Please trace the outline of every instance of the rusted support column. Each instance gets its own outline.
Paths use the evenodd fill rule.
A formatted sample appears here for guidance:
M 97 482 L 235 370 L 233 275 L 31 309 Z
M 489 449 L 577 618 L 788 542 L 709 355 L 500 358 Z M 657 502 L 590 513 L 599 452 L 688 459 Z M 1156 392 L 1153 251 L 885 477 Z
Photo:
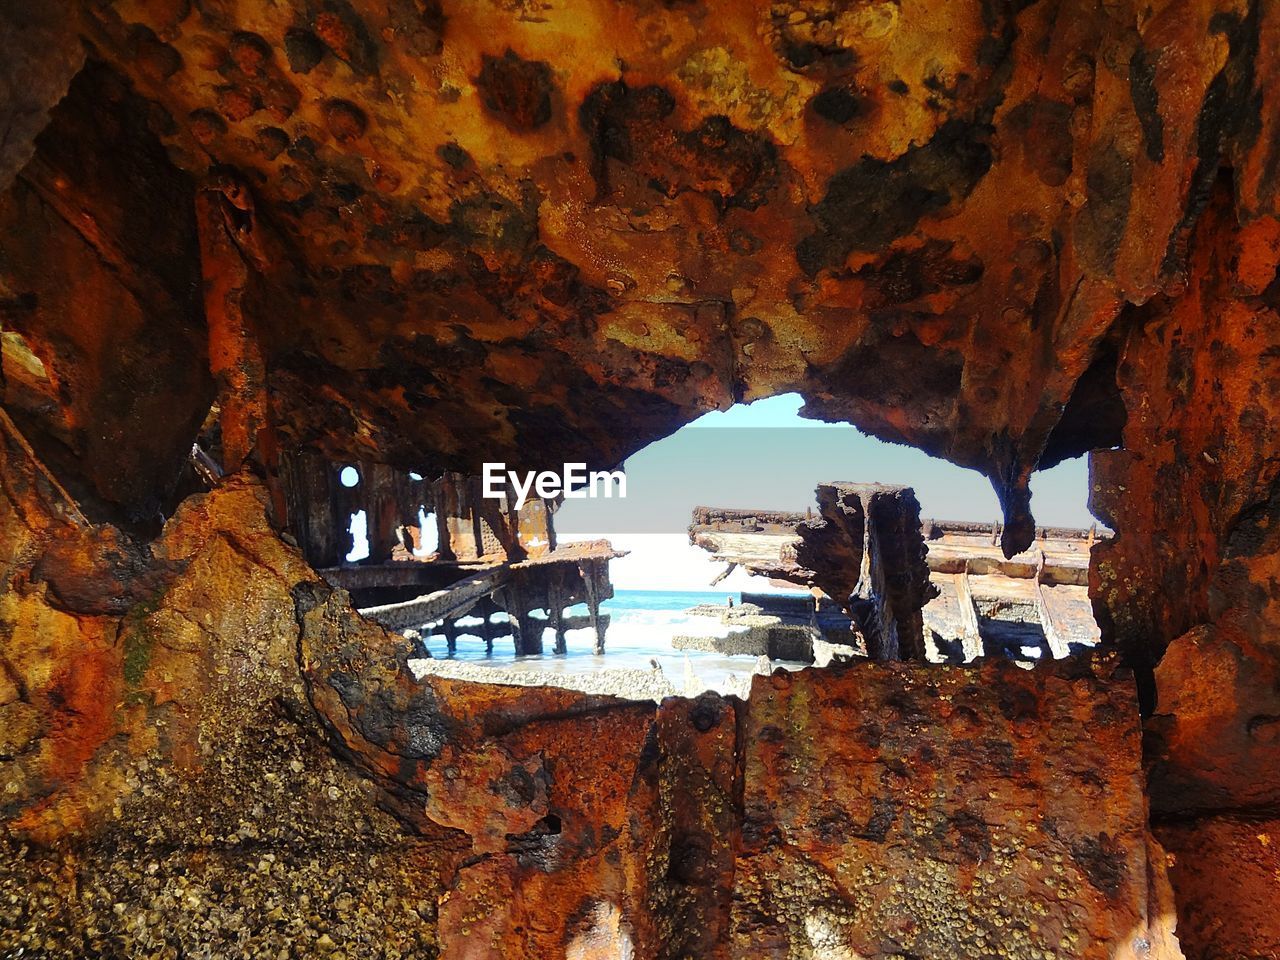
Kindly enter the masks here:
M 400 536 L 406 501 L 409 497 L 409 481 L 405 472 L 385 464 L 362 463 L 360 467 L 362 480 L 358 489 L 362 491 L 362 502 L 366 511 L 369 552 L 368 563 L 384 563 L 391 559 L 395 546 L 401 543 Z
M 424 479 L 416 479 L 406 474 L 401 483 L 400 501 L 401 517 L 401 525 L 398 535 L 405 549 L 411 556 L 415 556 L 422 548 L 421 514 L 428 506 L 430 494 L 430 486 Z
M 500 602 L 508 616 L 508 623 L 513 641 L 515 656 L 521 656 L 525 654 L 525 639 L 520 619 L 516 612 L 518 604 L 513 590 L 509 588 L 500 592 Z
M 866 637 L 869 656 L 877 660 L 924 660 L 925 650 L 921 609 L 935 595 L 925 558 L 927 551 L 920 530 L 919 505 L 911 488 L 872 484 L 820 484 L 816 491 L 820 517 L 797 525 L 800 542 L 795 549 L 797 560 L 813 574 L 813 582 L 844 606 Z
M 446 618 L 442 624 L 442 629 L 446 639 L 447 650 L 450 655 L 456 654 L 457 642 L 457 631 L 456 622 L 451 618 Z
M 510 619 L 516 656 L 539 654 L 542 654 L 542 628 L 531 618 L 524 584 L 510 583 L 501 593 L 501 604 L 505 609 Z
M 453 545 L 451 520 L 457 505 L 457 497 L 453 482 L 453 475 L 446 473 L 430 485 L 429 497 L 437 531 L 437 559 L 441 561 L 451 561 L 456 559 L 456 553 Z
M 450 540 L 447 516 L 436 506 L 433 517 L 437 533 L 437 541 L 436 560 L 446 562 L 455 559 Z
M 1053 659 L 1062 659 L 1070 655 L 1070 642 L 1064 631 L 1059 628 L 1044 590 L 1046 558 L 1043 550 L 1041 550 L 1034 579 L 1035 604 L 1047 645 Z
M 847 488 L 843 485 L 822 485 L 816 489 L 819 506 L 818 516 L 807 519 L 795 527 L 800 539 L 795 548 L 795 558 L 798 565 L 812 572 L 812 581 L 842 607 L 848 608 L 855 592 L 867 582 L 867 541 L 865 507 L 859 490 Z
M 443 559 L 454 559 L 460 561 L 473 561 L 479 559 L 483 552 L 481 530 L 474 509 L 472 485 L 466 475 L 455 473 L 446 473 L 438 482 L 437 511 L 438 523 L 442 524 L 441 546 Z
M 555 640 L 554 650 L 556 654 L 563 654 L 567 653 L 565 630 L 563 626 L 563 610 L 564 604 L 562 578 L 558 571 L 553 571 L 550 575 L 548 581 L 548 616 L 549 626 L 554 630 Z
M 516 616 L 523 640 L 523 649 L 525 654 L 543 654 L 543 627 L 531 615 L 531 610 L 536 603 L 535 599 L 530 597 L 530 585 L 523 575 L 516 575 Z
M 320 455 L 309 451 L 298 451 L 282 455 L 280 466 L 290 528 L 308 562 L 318 568 L 338 566 L 350 550 L 348 493 L 337 480 L 337 468 Z
M 481 517 L 481 511 L 477 502 L 480 497 L 481 491 L 475 477 L 464 476 L 460 484 L 460 490 L 464 491 L 462 501 L 465 511 L 465 521 L 467 525 L 468 533 L 472 546 L 471 553 L 477 559 L 486 556 L 487 552 L 483 536 L 484 528 Z
M 872 567 L 872 581 L 877 598 L 881 622 L 891 637 L 900 659 L 922 661 L 926 658 L 922 611 L 924 604 L 938 594 L 930 579 L 926 559 L 927 550 L 920 532 L 919 504 L 911 488 L 876 487 L 863 493 L 868 535 L 868 553 Z
M 269 423 L 265 364 L 251 318 L 246 315 L 244 306 L 254 267 L 246 258 L 245 248 L 248 244 L 252 258 L 258 253 L 253 239 L 254 215 L 247 188 L 228 177 L 216 178 L 195 196 L 204 290 L 205 317 L 209 333 L 209 366 L 217 384 L 224 472 L 233 473 L 248 461 Z
M 583 580 L 590 623 L 596 637 L 595 647 L 594 651 L 596 655 L 603 655 L 605 647 L 605 629 L 600 617 L 600 585 L 596 579 L 599 566 L 599 562 L 594 560 L 587 560 L 579 563 L 578 568 Z
M 528 558 L 528 553 L 519 539 L 520 512 L 515 509 L 514 502 L 510 500 L 493 500 L 486 498 L 478 500 L 484 506 L 484 515 L 508 560 L 518 561 Z
M 492 620 L 494 614 L 494 610 L 487 610 L 482 615 L 481 633 L 486 645 L 486 649 L 487 655 L 491 656 L 493 652 L 495 625 Z
M 400 528 L 401 540 L 407 552 L 416 556 L 422 548 L 421 532 L 419 527 L 416 525 L 403 524 Z
M 532 615 L 530 609 L 522 609 L 516 619 L 520 630 L 524 655 L 539 655 L 543 653 L 542 627 Z

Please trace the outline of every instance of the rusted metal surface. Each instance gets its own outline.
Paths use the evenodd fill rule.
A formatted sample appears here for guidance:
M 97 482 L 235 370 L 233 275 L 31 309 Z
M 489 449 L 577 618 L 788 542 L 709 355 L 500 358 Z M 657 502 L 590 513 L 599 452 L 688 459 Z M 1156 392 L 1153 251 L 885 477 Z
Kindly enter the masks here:
M 932 588 L 931 595 L 914 601 L 922 619 L 919 646 L 909 657 L 971 661 L 985 653 L 979 609 L 1041 626 L 1046 654 L 1056 658 L 1099 643 L 1100 635 L 1086 587 L 1089 552 L 1096 537 L 1096 529 L 1046 528 L 1039 530 L 1033 547 L 1008 559 L 999 545 L 999 524 L 926 520 L 903 518 L 896 529 L 896 540 L 877 540 L 873 551 L 866 521 L 839 528 L 830 525 L 824 538 L 815 538 L 812 530 L 839 500 L 840 491 L 869 499 L 892 488 L 852 485 L 820 485 L 819 520 L 807 514 L 697 507 L 689 530 L 691 542 L 710 551 L 717 560 L 783 581 L 822 588 L 835 599 L 858 598 L 859 590 L 873 596 L 871 562 L 888 543 L 906 542 L 913 521 L 920 532 L 916 537 Z M 870 641 L 867 650 L 878 659 L 896 659 L 898 654 L 887 655 Z M 840 515 L 857 520 L 857 511 L 845 510 Z
M 543 624 L 531 615 L 536 609 L 546 613 L 545 625 L 555 632 L 555 652 L 565 653 L 566 631 L 589 625 L 594 635 L 594 652 L 604 653 L 608 617 L 600 613 L 600 604 L 614 595 L 608 575 L 608 561 L 626 555 L 603 540 L 572 542 L 523 561 L 476 563 L 465 575 L 443 587 L 405 601 L 359 608 L 361 615 L 390 629 L 446 636 L 450 653 L 455 647 L 459 619 L 475 615 L 477 606 L 486 607 L 483 600 L 507 614 L 510 621 L 502 625 L 491 621 L 491 609 L 482 609 L 481 635 L 491 651 L 495 637 L 512 636 L 516 655 L 542 654 Z M 375 566 L 326 572 L 329 582 L 368 589 L 392 586 L 409 586 L 422 581 L 424 574 L 448 576 L 450 569 L 461 573 L 465 567 L 427 562 L 420 565 L 424 572 L 415 579 L 414 565 Z M 562 611 L 583 602 L 589 610 L 583 618 L 565 617 Z
M 1212 148 L 1195 137 L 1200 112 L 1253 111 L 1244 80 L 1253 48 L 1222 25 L 1257 36 L 1260 20 L 1198 2 L 1180 18 L 1142 16 L 1125 3 L 1111 16 L 1052 3 L 1022 11 L 972 2 L 916 7 L 719 4 L 594 3 L 518 17 L 496 4 L 315 4 L 220 0 L 204 4 L 72 4 L 74 28 L 166 118 L 156 128 L 174 167 L 202 178 L 212 170 L 235 169 L 290 254 L 276 262 L 260 309 L 272 401 L 286 443 L 322 444 L 333 459 L 369 459 L 374 450 L 400 465 L 477 472 L 479 454 L 547 468 L 537 449 L 553 437 L 562 457 L 608 466 L 702 412 L 790 388 L 804 392 L 812 415 L 853 420 L 885 439 L 910 442 L 986 473 L 999 493 L 1011 553 L 1034 536 L 1027 483 L 1032 470 L 1116 441 L 1125 413 L 1114 386 L 1115 342 L 1124 302 L 1142 303 L 1182 277 L 1188 231 L 1214 164 L 1229 156 L 1246 220 L 1275 210 L 1258 124 L 1220 124 Z
M 1147 722 L 1151 802 L 1175 851 L 1182 926 L 1193 955 L 1273 956 L 1280 945 L 1271 899 L 1279 788 L 1274 777 L 1280 530 L 1274 451 L 1280 447 L 1277 166 L 1280 7 L 1266 2 L 1078 3 L 608 2 L 566 4 L 259 0 L 85 2 L 5 5 L 0 82 L 21 85 L 2 112 L 1 174 L 36 149 L 0 202 L 0 312 L 4 410 L 94 531 L 38 518 L 57 497 L 25 468 L 6 476 L 3 705 L 13 825 L 54 838 L 95 830 L 89 850 L 112 848 L 100 816 L 173 775 L 185 788 L 125 812 L 138 858 L 174 850 L 155 879 L 125 863 L 103 864 L 82 884 L 75 857 L 33 873 L 17 863 L 3 908 L 25 952 L 134 953 L 132 917 L 168 916 L 166 952 L 232 954 L 256 914 L 224 913 L 200 872 L 230 856 L 218 890 L 263 889 L 290 905 L 297 890 L 205 834 L 237 835 L 274 775 L 300 798 L 336 789 L 360 824 L 373 805 L 349 774 L 361 751 L 299 750 L 281 734 L 265 766 L 248 749 L 290 703 L 292 724 L 322 715 L 291 695 L 298 670 L 289 591 L 314 580 L 267 523 L 265 500 L 234 475 L 207 492 L 188 464 L 193 441 L 221 461 L 217 431 L 203 431 L 214 395 L 195 211 L 196 184 L 229 172 L 250 188 L 265 270 L 242 307 L 257 329 L 270 417 L 284 448 L 433 475 L 495 457 L 539 469 L 570 459 L 610 465 L 710 408 L 796 389 L 811 415 L 838 419 L 986 473 L 1001 501 L 1000 552 L 1014 555 L 1035 542 L 1030 473 L 1091 450 L 1093 509 L 1118 535 L 1094 548 L 1088 584 L 1102 628 L 1134 668 Z M 509 874 L 486 852 L 444 908 L 459 923 L 488 907 L 500 940 L 545 918 L 542 873 Z M 571 720 L 552 711 L 564 742 L 537 743 L 570 767 L 599 747 L 619 796 L 635 785 L 646 727 Z M 278 823 L 340 822 L 272 800 L 278 824 L 252 819 L 312 891 L 333 891 L 345 853 L 313 830 L 300 857 Z M 703 956 L 698 856 L 651 895 L 684 936 L 645 938 Z M 627 822 L 615 803 L 588 808 L 562 841 L 513 814 L 520 856 L 565 844 L 592 865 L 605 831 Z M 590 864 L 570 878 L 589 938 L 619 945 L 623 911 L 576 896 L 595 875 Z M 710 790 L 651 827 L 679 835 L 730 808 Z M 391 936 L 400 954 L 437 952 L 439 944 L 351 919 L 354 944 Z M 391 742 L 388 771 L 421 745 L 378 715 L 364 729 Z M 314 687 L 334 727 L 346 721 L 341 668 Z M 667 730 L 682 747 L 700 743 L 692 709 L 668 712 Z M 371 870 L 358 885 L 386 901 L 428 881 L 414 872 L 388 891 Z M 177 594 L 158 592 L 173 571 L 148 549 L 192 560 Z M 1107 869 L 1102 833 L 1063 857 Z M 263 921 L 249 952 L 278 955 L 281 933 Z M 339 664 L 371 636 L 330 610 L 347 631 Z M 197 909 L 172 912 L 163 897 L 187 882 Z M 975 608 L 992 609 L 979 588 L 1002 567 L 969 575 Z M 59 104 L 48 110 L 82 50 L 90 58 Z M 205 762 L 213 748 L 254 790 Z M 662 862 L 665 832 L 635 862 Z M 472 834 L 506 836 L 476 811 Z M 1114 712 L 1071 717 L 1090 733 Z M 529 776 L 544 760 L 514 743 Z M 1040 582 L 1046 599 L 1084 586 Z M 722 865 L 723 846 L 708 844 L 703 862 Z M 122 619 L 113 605 L 153 603 Z

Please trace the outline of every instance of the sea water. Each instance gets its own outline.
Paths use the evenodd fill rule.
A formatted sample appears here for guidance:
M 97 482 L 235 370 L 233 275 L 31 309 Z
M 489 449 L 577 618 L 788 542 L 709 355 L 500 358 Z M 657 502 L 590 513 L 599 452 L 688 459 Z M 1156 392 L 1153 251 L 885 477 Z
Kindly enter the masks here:
M 742 678 L 748 677 L 759 668 L 758 657 L 674 649 L 671 641 L 678 636 L 726 637 L 734 630 L 718 617 L 688 612 L 699 605 L 724 606 L 730 600 L 739 604 L 740 594 L 710 591 L 617 590 L 614 597 L 601 603 L 601 612 L 611 616 L 605 639 L 605 655 L 594 654 L 595 633 L 588 628 L 566 632 L 566 654 L 554 654 L 554 632 L 544 628 L 543 654 L 515 657 L 511 638 L 496 639 L 492 656 L 480 636 L 464 633 L 481 623 L 476 617 L 458 620 L 460 631 L 454 654 L 449 654 L 444 637 L 436 634 L 425 641 L 432 658 L 459 660 L 509 670 L 525 669 L 561 673 L 585 673 L 608 668 L 659 669 L 680 689 L 689 684 L 727 692 L 741 688 Z M 566 610 L 566 616 L 587 616 L 585 604 Z

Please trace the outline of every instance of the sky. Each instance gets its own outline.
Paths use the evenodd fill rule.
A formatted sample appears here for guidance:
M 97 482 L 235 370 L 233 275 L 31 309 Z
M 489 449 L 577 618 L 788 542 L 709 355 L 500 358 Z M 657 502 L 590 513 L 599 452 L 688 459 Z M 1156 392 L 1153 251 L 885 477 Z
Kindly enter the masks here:
M 705 552 L 688 544 L 686 528 L 694 505 L 801 510 L 814 505 L 814 486 L 825 481 L 881 482 L 913 486 L 924 518 L 991 521 L 1001 516 L 990 482 L 981 474 L 929 456 L 912 447 L 887 443 L 863 434 L 849 424 L 827 424 L 798 417 L 803 401 L 799 394 L 787 394 L 707 414 L 630 457 L 625 464 L 627 498 L 567 499 L 556 514 L 555 525 L 560 541 L 603 536 L 632 555 L 610 564 L 614 588 L 627 589 L 739 591 L 776 588 L 739 570 L 713 589 L 707 585 L 723 569 Z M 1081 457 L 1032 476 L 1032 507 L 1038 524 L 1087 527 L 1094 521 L 1087 508 L 1087 458 Z

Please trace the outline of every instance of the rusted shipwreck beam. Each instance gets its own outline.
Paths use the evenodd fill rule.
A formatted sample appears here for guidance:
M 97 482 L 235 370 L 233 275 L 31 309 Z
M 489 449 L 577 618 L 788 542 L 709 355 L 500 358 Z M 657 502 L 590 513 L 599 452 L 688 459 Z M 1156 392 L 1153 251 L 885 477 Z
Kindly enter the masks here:
M 447 586 L 406 601 L 362 607 L 359 613 L 391 630 L 418 630 L 438 622 L 452 652 L 459 632 L 456 621 L 473 613 L 486 600 L 510 616 L 509 624 L 502 628 L 490 621 L 492 610 L 484 610 L 482 635 L 491 648 L 496 632 L 510 632 L 518 655 L 542 653 L 544 627 L 555 630 L 555 652 L 566 653 L 566 632 L 586 625 L 595 633 L 594 651 L 602 655 L 609 618 L 600 611 L 601 603 L 614 595 L 608 575 L 608 561 L 626 555 L 603 540 L 565 544 L 547 554 L 521 561 L 493 564 L 477 570 Z M 366 588 L 387 585 L 377 580 L 378 567 L 326 570 L 330 582 L 339 585 L 358 572 L 359 582 Z M 388 579 L 399 585 L 405 581 L 413 565 L 397 564 L 387 569 Z M 588 607 L 585 618 L 565 617 L 564 610 L 583 602 Z M 545 620 L 532 616 L 537 609 L 546 612 Z M 423 564 L 428 570 L 436 565 Z
M 695 509 L 689 539 L 728 563 L 737 563 L 755 573 L 822 590 L 846 609 L 866 638 L 868 652 L 876 659 L 925 659 L 921 607 L 937 593 L 930 581 L 920 529 L 919 505 L 910 487 L 832 482 L 816 487 L 817 515 L 769 511 L 732 511 L 703 507 Z
M 823 484 L 817 488 L 817 513 L 699 507 L 694 510 L 689 539 L 729 566 L 742 566 L 755 574 L 821 590 L 845 607 L 867 636 L 869 654 L 883 658 L 925 656 L 915 637 L 933 635 L 935 643 L 951 650 L 934 654 L 970 662 L 985 651 L 980 619 L 1012 619 L 1038 623 L 1043 630 L 1045 647 L 1054 658 L 1065 657 L 1076 645 L 1093 646 L 1100 639 L 1087 591 L 1089 552 L 1098 535 L 1097 529 L 1039 527 L 1032 548 L 1005 558 L 998 523 L 921 520 L 910 490 L 879 485 Z M 922 570 L 929 583 L 922 592 L 919 586 Z M 885 624 L 892 624 L 892 637 L 884 640 Z

